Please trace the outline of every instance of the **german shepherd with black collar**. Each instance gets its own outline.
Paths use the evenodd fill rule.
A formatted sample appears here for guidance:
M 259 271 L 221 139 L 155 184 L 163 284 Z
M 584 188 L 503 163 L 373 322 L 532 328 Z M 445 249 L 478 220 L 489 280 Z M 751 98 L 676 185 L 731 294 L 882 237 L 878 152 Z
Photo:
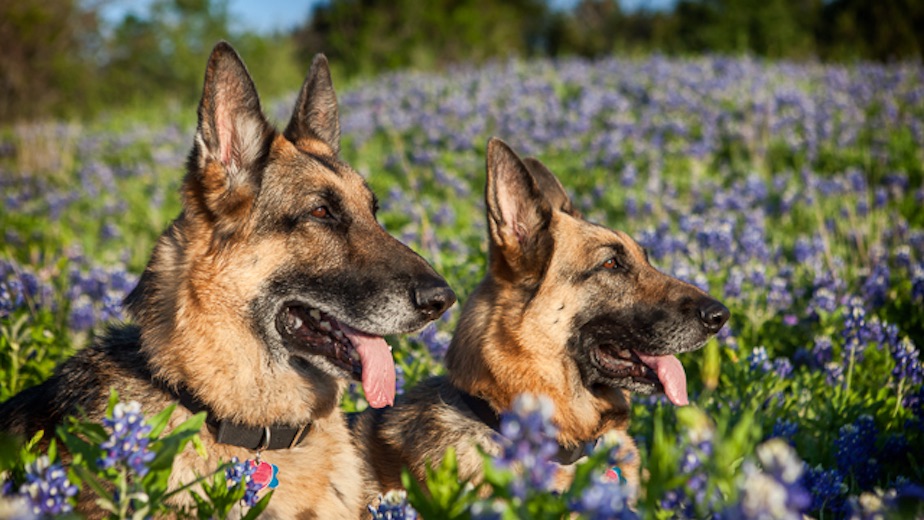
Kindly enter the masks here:
M 137 287 L 125 301 L 135 324 L 115 327 L 59 367 L 51 379 L 0 404 L 0 430 L 26 436 L 45 429 L 47 438 L 68 414 L 84 413 L 98 421 L 106 409 L 110 388 L 115 388 L 123 401 L 136 400 L 149 415 L 179 402 L 169 427 L 174 427 L 202 409 L 209 417 L 200 434 L 208 456 L 203 459 L 191 447 L 176 458 L 171 485 L 176 487 L 215 471 L 221 461 L 250 459 L 262 449 L 262 459 L 279 467 L 278 486 L 264 515 L 274 518 L 357 518 L 363 509 L 361 465 L 338 405 L 349 380 L 360 379 L 371 407 L 391 405 L 395 392 L 395 371 L 390 349 L 381 336 L 413 332 L 441 315 L 455 300 L 455 295 L 428 263 L 386 232 L 376 219 L 376 200 L 363 178 L 338 157 L 340 142 L 338 106 L 325 56 L 316 56 L 298 96 L 292 117 L 284 131 L 279 132 L 265 119 L 252 79 L 233 47 L 222 41 L 213 49 L 207 65 L 195 137 L 182 190 L 183 212 L 161 236 Z M 81 493 L 79 510 L 90 516 L 99 516 L 90 493 Z
M 493 138 L 487 145 L 487 178 L 485 198 L 489 233 L 489 271 L 466 303 L 446 357 L 446 376 L 429 378 L 399 398 L 394 408 L 366 411 L 350 420 L 355 439 L 368 465 L 370 496 L 401 487 L 400 472 L 405 466 L 422 482 L 427 464 L 438 464 L 448 447 L 456 449 L 461 477 L 479 479 L 483 464 L 476 444 L 492 454 L 500 450 L 495 438 L 498 415 L 509 409 L 515 396 L 526 393 L 547 395 L 555 405 L 553 421 L 559 427 L 560 461 L 570 464 L 583 452 L 580 448 L 603 437 L 621 442 L 623 455 L 638 451 L 626 432 L 630 412 L 629 391 L 644 394 L 663 392 L 675 405 L 687 404 L 685 372 L 675 354 L 696 350 L 723 326 L 730 314 L 723 305 L 694 286 L 659 272 L 650 265 L 645 251 L 627 234 L 588 222 L 578 214 L 558 179 L 536 159 L 521 160 L 504 142 Z M 638 485 L 638 456 L 619 469 L 631 484 Z M 561 483 L 567 482 L 570 473 L 563 468 Z

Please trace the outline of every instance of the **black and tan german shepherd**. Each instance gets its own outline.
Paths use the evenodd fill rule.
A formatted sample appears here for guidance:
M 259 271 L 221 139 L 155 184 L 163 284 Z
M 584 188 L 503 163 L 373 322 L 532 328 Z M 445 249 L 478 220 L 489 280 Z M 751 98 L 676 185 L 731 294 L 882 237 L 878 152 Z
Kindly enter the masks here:
M 220 461 L 249 459 L 260 449 L 263 460 L 279 466 L 278 487 L 265 515 L 276 518 L 357 518 L 362 510 L 360 463 L 338 403 L 350 379 L 359 379 L 373 408 L 392 404 L 395 392 L 395 372 L 390 350 L 382 336 L 414 331 L 442 314 L 455 300 L 455 295 L 428 263 L 387 233 L 376 220 L 376 200 L 363 178 L 338 157 L 340 142 L 338 106 L 325 56 L 316 56 L 298 96 L 291 120 L 281 133 L 265 119 L 253 82 L 240 58 L 227 42 L 216 45 L 208 61 L 198 116 L 198 126 L 182 190 L 183 212 L 161 236 L 137 287 L 125 301 L 135 324 L 116 327 L 59 367 L 53 377 L 0 405 L 0 430 L 27 436 L 40 429 L 50 434 L 66 415 L 85 411 L 91 420 L 102 417 L 112 387 L 123 400 L 140 401 L 143 411 L 154 414 L 174 402 L 180 403 L 170 422 L 175 426 L 200 410 L 208 412 L 207 424 L 200 433 L 208 455 L 204 459 L 189 448 L 177 458 L 171 484 L 178 486 L 215 470 Z M 91 496 L 81 500 L 82 511 L 94 516 Z
M 485 199 L 489 232 L 489 266 L 486 276 L 467 301 L 446 357 L 446 376 L 429 378 L 399 398 L 394 408 L 366 411 L 351 420 L 354 437 L 368 464 L 370 499 L 377 493 L 401 487 L 400 472 L 404 466 L 422 481 L 427 463 L 438 463 L 449 446 L 456 450 L 461 476 L 478 479 L 483 465 L 476 444 L 493 454 L 500 449 L 495 439 L 499 413 L 509 409 L 517 394 L 547 395 L 555 405 L 553 420 L 559 429 L 560 461 L 569 464 L 582 454 L 582 447 L 604 436 L 621 442 L 624 455 L 637 451 L 626 431 L 630 414 L 629 391 L 644 394 L 663 392 L 675 405 L 687 404 L 686 377 L 677 354 L 697 349 L 723 326 L 730 314 L 724 306 L 696 287 L 659 272 L 650 265 L 645 251 L 627 234 L 585 221 L 575 209 L 558 179 L 536 159 L 521 160 L 504 142 L 493 138 L 487 145 L 487 178 Z M 621 469 L 628 480 L 637 485 L 639 460 L 637 456 Z

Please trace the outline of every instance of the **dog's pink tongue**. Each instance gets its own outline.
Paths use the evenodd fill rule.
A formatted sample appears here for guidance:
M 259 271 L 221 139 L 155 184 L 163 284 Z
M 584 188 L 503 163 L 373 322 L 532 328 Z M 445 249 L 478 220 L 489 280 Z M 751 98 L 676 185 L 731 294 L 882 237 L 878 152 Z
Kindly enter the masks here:
M 683 366 L 679 359 L 675 356 L 671 355 L 659 356 L 649 356 L 636 352 L 641 361 L 655 372 L 664 389 L 664 393 L 672 403 L 678 406 L 684 406 L 689 404 L 687 390 L 687 385 L 685 373 Z
M 362 384 L 366 398 L 372 408 L 381 408 L 387 405 L 393 405 L 396 391 L 396 369 L 389 346 L 382 337 L 369 335 L 361 332 L 344 328 L 344 332 L 358 352 L 362 366 Z

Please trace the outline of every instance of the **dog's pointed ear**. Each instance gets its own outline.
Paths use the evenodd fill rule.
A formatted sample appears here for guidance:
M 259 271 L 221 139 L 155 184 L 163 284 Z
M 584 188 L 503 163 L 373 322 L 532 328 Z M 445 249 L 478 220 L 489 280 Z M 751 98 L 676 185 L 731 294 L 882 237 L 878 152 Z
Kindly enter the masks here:
M 580 217 L 580 214 L 574 208 L 570 197 L 557 177 L 541 162 L 537 159 L 532 157 L 527 157 L 523 161 L 532 176 L 536 182 L 541 193 L 548 199 L 550 204 L 553 209 L 559 210 L 576 217 Z
M 548 229 L 552 212 L 550 203 L 540 190 L 539 186 L 523 162 L 511 148 L 500 139 L 492 138 L 487 146 L 487 182 L 485 195 L 488 221 L 492 247 L 492 256 L 501 255 L 508 267 L 519 274 L 518 279 L 529 280 L 531 274 L 540 275 L 551 251 L 551 237 Z
M 187 188 L 194 200 L 202 203 L 214 216 L 233 216 L 240 211 L 249 207 L 258 190 L 262 179 L 260 166 L 268 153 L 274 130 L 263 114 L 254 84 L 242 60 L 227 42 L 219 42 L 212 51 L 206 69 L 202 96 L 198 110 L 198 124 L 195 143 L 190 159 L 190 173 Z
M 338 104 L 332 81 L 327 58 L 322 54 L 317 54 L 314 59 L 298 96 L 293 114 L 284 134 L 291 141 L 295 143 L 303 139 L 316 139 L 327 145 L 330 149 L 330 155 L 338 155 L 340 147 L 340 126 Z

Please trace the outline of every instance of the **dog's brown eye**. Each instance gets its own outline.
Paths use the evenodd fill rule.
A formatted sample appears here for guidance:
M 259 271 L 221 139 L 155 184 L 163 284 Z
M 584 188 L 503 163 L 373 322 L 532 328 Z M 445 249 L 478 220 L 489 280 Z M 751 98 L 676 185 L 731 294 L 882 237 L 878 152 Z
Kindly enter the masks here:
M 602 267 L 605 269 L 612 270 L 617 268 L 619 266 L 614 258 L 610 258 L 603 262 Z
M 326 218 L 330 216 L 330 211 L 324 206 L 322 206 L 311 210 L 310 215 L 315 218 L 322 219 Z

